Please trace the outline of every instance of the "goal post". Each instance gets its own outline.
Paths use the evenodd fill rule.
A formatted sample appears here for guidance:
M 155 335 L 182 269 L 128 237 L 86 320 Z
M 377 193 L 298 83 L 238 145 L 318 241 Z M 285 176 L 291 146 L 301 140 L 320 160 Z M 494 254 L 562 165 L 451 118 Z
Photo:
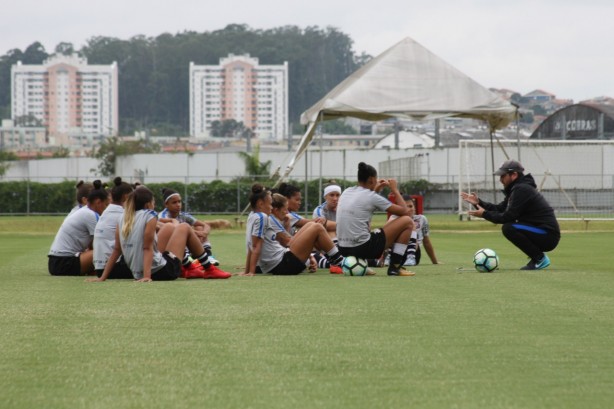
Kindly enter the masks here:
M 559 219 L 614 219 L 614 160 L 614 141 L 590 140 L 525 140 L 517 141 L 494 139 L 491 152 L 491 140 L 459 140 L 459 192 L 476 192 L 482 200 L 498 203 L 503 199 L 502 186 L 492 174 L 506 159 L 518 159 L 523 165 L 526 173 L 532 173 L 538 188 L 550 203 Z M 466 214 L 470 207 L 459 198 L 458 210 L 460 219 L 469 219 Z

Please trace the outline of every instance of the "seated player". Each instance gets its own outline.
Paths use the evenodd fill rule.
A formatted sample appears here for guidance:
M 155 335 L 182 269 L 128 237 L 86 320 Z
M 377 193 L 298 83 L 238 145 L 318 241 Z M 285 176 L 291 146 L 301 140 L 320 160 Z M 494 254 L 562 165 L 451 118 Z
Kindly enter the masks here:
M 92 274 L 94 271 L 92 246 L 96 225 L 100 216 L 108 204 L 108 193 L 103 189 L 100 181 L 95 181 L 93 190 L 89 192 L 86 205 L 68 215 L 64 220 L 51 246 L 48 256 L 48 270 L 51 275 L 60 276 L 75 276 Z
M 159 215 L 159 221 L 163 223 L 177 221 L 180 223 L 186 223 L 192 226 L 203 247 L 209 256 L 209 261 L 214 265 L 219 266 L 219 262 L 212 254 L 212 247 L 209 238 L 211 227 L 205 222 L 198 220 L 188 213 L 181 210 L 182 208 L 182 199 L 180 194 L 175 190 L 168 188 L 163 188 L 162 191 L 165 207 Z
M 109 276 L 118 257 L 123 256 L 135 279 L 140 282 L 176 280 L 181 274 L 181 265 L 187 265 L 190 261 L 188 256 L 184 256 L 184 249 L 188 247 L 193 257 L 202 265 L 204 279 L 223 279 L 228 278 L 232 275 L 220 270 L 209 262 L 208 257 L 193 229 L 186 223 L 175 224 L 167 222 L 156 234 L 158 219 L 157 214 L 154 210 L 155 204 L 153 193 L 144 186 L 140 186 L 131 193 L 126 202 L 124 213 L 119 220 L 114 248 L 100 277 L 90 281 L 105 281 Z
M 118 222 L 124 211 L 123 206 L 127 198 L 134 189 L 129 183 L 122 181 L 121 177 L 116 177 L 113 182 L 115 184 L 111 190 L 111 202 L 107 207 L 100 217 L 96 225 L 93 243 L 93 262 L 96 275 L 101 276 L 106 264 L 115 244 L 115 234 Z M 133 279 L 132 274 L 123 259 L 121 257 L 115 264 L 108 278 L 113 279 Z
M 247 251 L 245 272 L 241 275 L 253 276 L 256 272 L 256 267 L 260 266 L 263 273 L 270 273 L 274 275 L 296 275 L 305 270 L 311 251 L 314 247 L 326 253 L 333 264 L 338 265 L 344 260 L 322 225 L 317 223 L 307 223 L 290 240 L 288 249 L 281 245 L 276 239 L 276 229 L 271 226 L 270 216 L 272 209 L 272 199 L 270 191 L 260 184 L 253 184 L 250 196 L 251 211 L 248 219 L 246 233 L 246 243 Z

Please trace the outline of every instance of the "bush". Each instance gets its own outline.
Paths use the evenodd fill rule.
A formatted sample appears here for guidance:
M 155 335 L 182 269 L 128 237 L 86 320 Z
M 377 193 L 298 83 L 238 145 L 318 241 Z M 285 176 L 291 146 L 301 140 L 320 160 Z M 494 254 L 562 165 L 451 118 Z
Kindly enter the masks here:
M 162 188 L 167 187 L 175 190 L 181 194 L 189 212 L 198 214 L 213 213 L 240 213 L 249 203 L 249 192 L 254 180 L 246 178 L 241 178 L 230 182 L 215 180 L 210 182 L 192 183 L 186 185 L 180 182 L 156 183 L 149 183 L 145 185 L 154 193 L 156 204 L 156 209 L 161 210 L 164 206 L 162 194 Z M 33 213 L 67 214 L 75 204 L 75 181 L 67 181 L 51 184 L 24 181 L 0 182 L 0 213 L 18 214 Z M 423 180 L 419 180 L 400 184 L 400 190 L 404 193 L 426 195 L 430 192 L 437 190 L 438 186 Z M 320 181 L 316 179 L 307 182 L 307 200 L 309 212 L 322 203 L 323 199 L 319 192 Z M 305 207 L 305 182 L 294 181 L 290 180 L 289 183 L 298 187 L 302 193 L 303 197 L 302 211 Z M 354 185 L 355 181 L 337 180 L 338 184 L 344 189 Z M 267 179 L 259 182 L 266 186 L 273 187 L 274 181 Z M 387 198 L 388 192 L 386 188 L 382 193 Z M 323 181 L 322 186 L 326 185 L 328 181 Z

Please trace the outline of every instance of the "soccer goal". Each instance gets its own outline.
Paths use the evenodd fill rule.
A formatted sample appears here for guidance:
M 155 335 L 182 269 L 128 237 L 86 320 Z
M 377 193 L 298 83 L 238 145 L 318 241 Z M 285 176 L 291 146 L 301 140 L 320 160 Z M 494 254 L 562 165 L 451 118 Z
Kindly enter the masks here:
M 526 173 L 532 174 L 539 189 L 553 207 L 559 219 L 578 219 L 582 220 L 599 219 L 614 219 L 614 141 L 589 140 L 573 141 L 526 140 L 516 141 L 495 139 L 492 144 L 490 140 L 460 140 L 459 145 L 459 192 L 475 192 L 484 200 L 497 203 L 503 200 L 502 186 L 497 177 L 492 175 L 494 169 L 498 169 L 501 163 L 508 159 L 516 159 L 522 163 Z M 459 216 L 461 220 L 469 220 L 466 213 L 470 206 L 459 198 Z

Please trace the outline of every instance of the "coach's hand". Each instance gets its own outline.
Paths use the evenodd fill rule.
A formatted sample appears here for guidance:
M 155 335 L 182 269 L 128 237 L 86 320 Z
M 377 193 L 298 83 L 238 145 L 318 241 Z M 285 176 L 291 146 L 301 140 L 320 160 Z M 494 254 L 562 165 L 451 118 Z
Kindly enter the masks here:
M 485 209 L 478 205 L 475 206 L 477 206 L 477 210 L 471 210 L 467 212 L 468 215 L 482 218 L 485 211 Z

